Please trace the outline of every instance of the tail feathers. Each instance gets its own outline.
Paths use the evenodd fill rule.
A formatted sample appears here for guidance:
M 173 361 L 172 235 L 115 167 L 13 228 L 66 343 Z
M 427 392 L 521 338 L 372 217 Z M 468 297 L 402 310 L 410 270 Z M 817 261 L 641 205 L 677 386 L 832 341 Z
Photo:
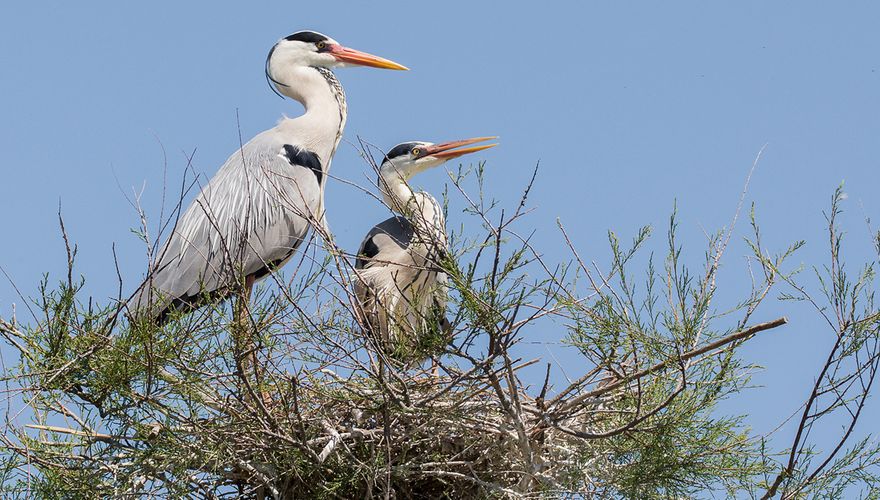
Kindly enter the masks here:
M 127 302 L 127 314 L 129 319 L 132 323 L 136 322 L 149 321 L 161 325 L 167 322 L 171 307 L 176 298 L 167 296 L 160 291 L 144 283 Z
M 230 294 L 225 290 L 216 290 L 193 295 L 187 295 L 176 297 L 149 286 L 148 283 L 144 283 L 127 303 L 128 310 L 127 314 L 130 321 L 135 322 L 149 321 L 159 326 L 166 324 L 171 318 L 173 313 L 186 314 L 195 310 L 204 305 L 225 299 Z

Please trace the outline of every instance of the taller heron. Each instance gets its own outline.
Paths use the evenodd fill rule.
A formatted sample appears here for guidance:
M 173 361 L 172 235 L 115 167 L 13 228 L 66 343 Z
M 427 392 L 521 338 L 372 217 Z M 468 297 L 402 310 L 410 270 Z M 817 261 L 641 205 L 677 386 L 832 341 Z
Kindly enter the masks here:
M 284 118 L 274 127 L 259 134 L 233 153 L 185 211 L 155 261 L 144 283 L 129 302 L 133 317 L 147 317 L 162 321 L 171 310 L 191 310 L 209 300 L 220 300 L 244 285 L 243 295 L 246 300 L 254 283 L 288 261 L 308 234 L 310 226 L 323 222 L 324 182 L 346 122 L 347 110 L 344 89 L 330 68 L 360 66 L 400 70 L 408 69 L 400 64 L 343 46 L 328 36 L 312 31 L 299 31 L 279 40 L 268 54 L 265 70 L 267 79 L 274 90 L 301 103 L 305 112 L 297 118 Z
M 420 363 L 426 354 L 440 342 L 448 342 L 450 326 L 445 316 L 447 275 L 441 266 L 448 250 L 442 207 L 428 192 L 411 190 L 408 181 L 412 176 L 463 155 L 492 147 L 497 144 L 462 147 L 495 138 L 481 137 L 438 144 L 418 141 L 399 144 L 387 152 L 379 170 L 379 186 L 385 205 L 401 215 L 392 217 L 372 227 L 361 244 L 355 264 L 354 292 L 358 302 L 356 313 L 360 316 L 366 330 L 385 354 L 406 364 Z

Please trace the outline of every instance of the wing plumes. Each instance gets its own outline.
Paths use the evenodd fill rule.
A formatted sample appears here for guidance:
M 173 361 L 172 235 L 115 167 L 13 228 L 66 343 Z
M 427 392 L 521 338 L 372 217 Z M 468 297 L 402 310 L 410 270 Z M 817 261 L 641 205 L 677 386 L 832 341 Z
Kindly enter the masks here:
M 129 303 L 130 316 L 164 320 L 174 311 L 186 312 L 206 304 L 227 298 L 248 278 L 258 279 L 267 276 L 271 270 L 284 264 L 302 243 L 315 222 L 320 198 L 320 189 L 313 167 L 312 154 L 300 154 L 308 159 L 308 165 L 298 165 L 279 153 L 284 150 L 281 145 L 269 144 L 259 136 L 230 158 L 198 195 L 180 219 L 162 249 L 147 278 Z

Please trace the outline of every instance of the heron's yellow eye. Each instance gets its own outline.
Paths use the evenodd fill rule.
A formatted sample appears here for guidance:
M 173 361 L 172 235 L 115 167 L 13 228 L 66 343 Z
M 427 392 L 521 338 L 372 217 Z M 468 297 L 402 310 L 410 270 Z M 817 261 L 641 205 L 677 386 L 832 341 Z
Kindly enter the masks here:
M 413 156 L 419 156 L 421 152 L 420 148 L 416 147 L 417 148 L 413 148 L 411 152 Z
M 319 41 L 317 42 L 316 43 L 316 48 L 320 50 L 325 48 L 326 44 L 324 41 Z

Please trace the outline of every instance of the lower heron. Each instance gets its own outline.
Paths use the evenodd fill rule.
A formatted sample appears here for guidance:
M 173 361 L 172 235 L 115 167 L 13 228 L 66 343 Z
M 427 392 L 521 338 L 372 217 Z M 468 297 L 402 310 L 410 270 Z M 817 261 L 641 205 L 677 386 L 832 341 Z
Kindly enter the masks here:
M 360 245 L 355 264 L 355 294 L 357 301 L 357 313 L 365 330 L 384 354 L 409 366 L 420 363 L 430 351 L 436 349 L 438 342 L 449 342 L 451 330 L 446 314 L 447 275 L 442 266 L 447 254 L 447 239 L 442 208 L 435 198 L 425 191 L 412 191 L 407 181 L 414 175 L 458 157 L 496 146 L 492 144 L 464 147 L 495 138 L 481 137 L 471 139 L 436 144 L 418 141 L 399 144 L 387 153 L 379 169 L 379 188 L 385 204 L 400 215 L 393 216 L 373 227 Z

